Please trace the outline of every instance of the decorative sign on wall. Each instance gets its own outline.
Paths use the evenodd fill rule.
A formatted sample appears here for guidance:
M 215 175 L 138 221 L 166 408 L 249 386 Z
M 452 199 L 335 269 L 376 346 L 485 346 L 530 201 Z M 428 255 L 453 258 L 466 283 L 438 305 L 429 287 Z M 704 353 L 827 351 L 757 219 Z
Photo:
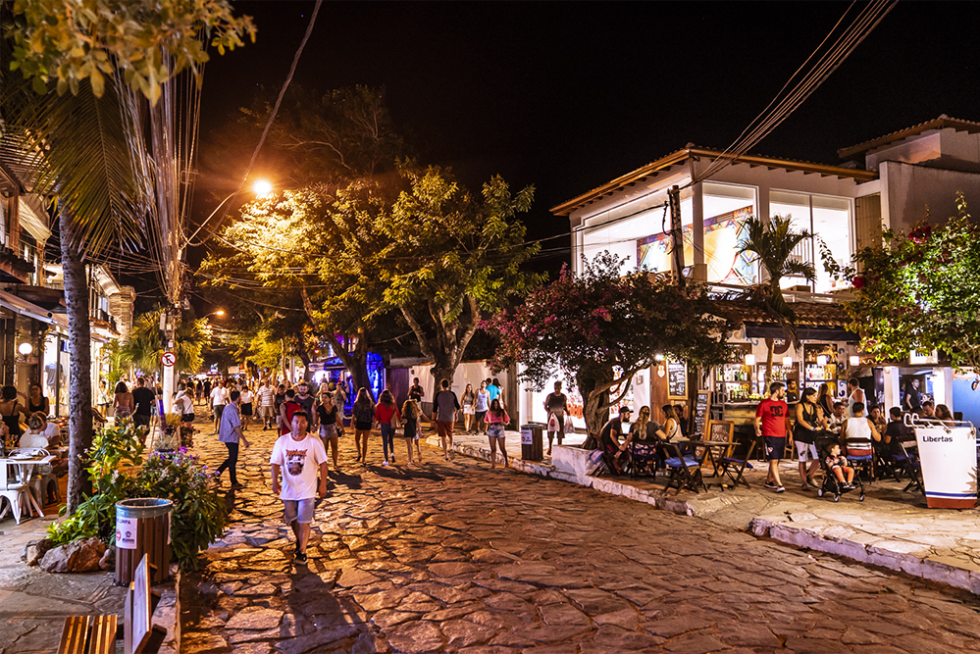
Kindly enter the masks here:
M 668 388 L 668 395 L 670 399 L 687 399 L 687 370 L 686 363 L 682 362 L 668 361 L 667 364 Z

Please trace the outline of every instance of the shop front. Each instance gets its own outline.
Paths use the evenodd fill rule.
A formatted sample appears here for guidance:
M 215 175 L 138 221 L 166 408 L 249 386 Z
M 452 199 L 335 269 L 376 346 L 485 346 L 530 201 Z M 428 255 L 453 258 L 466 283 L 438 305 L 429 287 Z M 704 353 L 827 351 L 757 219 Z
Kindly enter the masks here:
M 67 416 L 69 361 L 67 333 L 68 327 L 66 317 L 56 314 L 5 291 L 0 291 L 0 341 L 4 355 L 0 381 L 4 385 L 11 385 L 26 397 L 32 384 L 40 384 L 43 395 L 49 399 L 51 416 Z

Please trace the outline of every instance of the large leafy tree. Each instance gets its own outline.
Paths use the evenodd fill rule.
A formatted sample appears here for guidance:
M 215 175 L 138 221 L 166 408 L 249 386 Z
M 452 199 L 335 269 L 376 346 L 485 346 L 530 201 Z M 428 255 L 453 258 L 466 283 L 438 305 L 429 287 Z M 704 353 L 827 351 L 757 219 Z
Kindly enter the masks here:
M 92 443 L 92 403 L 88 281 L 84 264 L 109 248 L 138 242 L 144 233 L 148 204 L 143 183 L 133 164 L 136 134 L 126 123 L 114 82 L 117 72 L 138 92 L 154 103 L 161 94 L 161 85 L 185 69 L 199 81 L 199 66 L 209 59 L 201 39 L 211 38 L 219 50 L 238 45 L 243 34 L 255 34 L 250 19 L 234 17 L 228 0 L 206 0 L 190 3 L 179 0 L 81 0 L 74 2 L 19 0 L 4 5 L 3 37 L 0 49 L 0 102 L 6 131 L 23 137 L 23 150 L 45 153 L 36 159 L 38 178 L 33 192 L 56 198 L 72 357 L 69 411 L 70 448 L 68 498 L 69 514 L 80 504 L 86 483 L 82 457 Z M 22 72 L 20 85 L 6 68 Z M 91 82 L 87 89 L 80 85 L 86 78 Z
M 726 342 L 731 325 L 711 314 L 716 310 L 703 285 L 691 284 L 681 288 L 668 277 L 641 272 L 621 278 L 621 259 L 605 251 L 585 263 L 581 274 L 575 277 L 566 266 L 556 281 L 528 295 L 518 308 L 502 311 L 486 323 L 486 328 L 500 336 L 500 345 L 493 364 L 500 369 L 517 363 L 525 366 L 520 378 L 539 389 L 558 373 L 579 390 L 585 401 L 584 416 L 589 434 L 596 437 L 610 406 L 614 406 L 629 389 L 635 374 L 653 365 L 659 356 L 707 367 L 729 361 L 735 354 Z M 609 392 L 619 388 L 619 395 Z
M 746 235 L 739 245 L 738 254 L 751 253 L 755 255 L 754 261 L 761 265 L 768 277 L 749 289 L 749 298 L 759 303 L 782 328 L 787 340 L 799 344 L 797 327 L 798 317 L 782 293 L 782 279 L 792 275 L 803 277 L 811 281 L 815 278 L 815 272 L 812 264 L 793 258 L 793 250 L 811 235 L 805 230 L 795 233 L 791 230 L 791 219 L 774 216 L 767 221 L 751 217 L 746 221 Z M 766 382 L 771 381 L 775 341 L 769 340 L 766 367 Z
M 403 172 L 411 187 L 401 192 L 390 211 L 379 212 L 373 237 L 384 240 L 383 247 L 366 257 L 353 250 L 352 258 L 362 262 L 360 278 L 364 287 L 366 280 L 379 280 L 381 293 L 377 306 L 396 308 L 413 331 L 422 353 L 433 361 L 434 379 L 452 379 L 455 369 L 463 359 L 466 349 L 484 318 L 502 309 L 510 300 L 521 297 L 541 283 L 545 276 L 524 271 L 523 266 L 540 250 L 540 244 L 525 242 L 526 228 L 517 216 L 530 210 L 534 189 L 530 185 L 514 194 L 501 176 L 494 176 L 476 196 L 459 184 L 449 171 L 434 166 L 419 171 L 408 167 Z
M 980 369 L 980 230 L 970 217 L 965 200 L 961 193 L 957 198 L 958 214 L 937 225 L 922 223 L 907 234 L 884 231 L 884 245 L 864 248 L 854 255 L 855 266 L 840 270 L 824 257 L 830 272 L 847 278 L 854 287 L 854 299 L 844 303 L 854 321 L 851 329 L 861 335 L 861 348 L 878 362 L 901 361 L 915 351 L 926 352 L 941 351 L 956 369 Z
M 258 199 L 242 208 L 241 220 L 225 225 L 217 241 L 224 246 L 208 256 L 200 268 L 211 284 L 267 296 L 267 308 L 278 306 L 283 313 L 270 319 L 280 327 L 272 331 L 298 337 L 297 352 L 308 367 L 313 357 L 311 345 L 323 340 L 330 346 L 351 374 L 356 387 L 369 387 L 367 375 L 367 355 L 374 330 L 384 315 L 365 303 L 366 297 L 356 292 L 359 283 L 357 267 L 344 260 L 346 241 L 358 239 L 363 221 L 371 218 L 360 213 L 348 214 L 334 207 L 335 199 L 322 184 Z

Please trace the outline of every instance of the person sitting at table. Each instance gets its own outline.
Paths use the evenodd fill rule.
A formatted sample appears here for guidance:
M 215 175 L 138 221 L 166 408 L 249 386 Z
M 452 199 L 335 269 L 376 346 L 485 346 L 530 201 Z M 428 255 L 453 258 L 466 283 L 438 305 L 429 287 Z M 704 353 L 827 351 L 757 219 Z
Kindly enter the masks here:
M 59 447 L 61 440 L 60 430 L 57 424 L 53 423 L 47 423 L 46 416 L 41 412 L 36 412 L 28 418 L 28 429 L 21 437 L 19 441 L 19 447 L 24 448 L 39 448 L 46 449 L 50 447 Z
M 644 470 L 650 472 L 650 464 L 655 463 L 657 468 L 662 468 L 666 457 L 662 443 L 668 439 L 662 427 L 657 421 L 651 419 L 651 409 L 647 406 L 642 406 L 639 411 L 637 421 L 631 427 L 625 443 L 628 449 L 633 442 L 652 445 L 656 448 L 656 461 L 645 461 Z
M 680 421 L 676 412 L 676 407 L 672 405 L 664 405 L 662 408 L 665 418 L 665 422 L 663 423 L 662 430 L 665 435 L 663 439 L 668 442 L 681 436 Z
M 600 444 L 604 454 L 604 459 L 611 472 L 621 476 L 624 462 L 629 460 L 629 454 L 627 444 L 621 443 L 619 439 L 624 433 L 623 421 L 628 422 L 631 411 L 630 407 L 624 406 L 620 408 L 618 417 L 610 420 L 604 425 L 600 433 Z
M 19 437 L 23 432 L 20 422 L 20 415 L 27 417 L 30 415 L 26 408 L 19 402 L 18 397 L 19 394 L 15 386 L 10 385 L 2 386 L 0 405 L 0 417 L 9 430 L 10 435 L 14 437 Z

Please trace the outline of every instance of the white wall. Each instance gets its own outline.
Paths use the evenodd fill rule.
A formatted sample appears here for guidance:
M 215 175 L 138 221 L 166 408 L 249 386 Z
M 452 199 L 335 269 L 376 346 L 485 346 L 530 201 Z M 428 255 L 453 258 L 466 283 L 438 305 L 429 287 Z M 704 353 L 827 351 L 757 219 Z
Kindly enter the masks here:
M 467 383 L 472 384 L 474 391 L 478 390 L 481 381 L 490 378 L 497 378 L 504 390 L 504 398 L 509 407 L 514 403 L 514 398 L 506 398 L 506 393 L 508 377 L 506 370 L 495 374 L 491 371 L 488 360 L 462 362 L 456 369 L 450 388 L 460 399 Z M 425 392 L 422 402 L 431 403 L 436 391 L 436 381 L 432 374 L 433 364 L 427 363 L 413 366 L 409 369 L 409 381 L 410 385 L 413 377 L 418 377 Z
M 957 192 L 962 191 L 967 201 L 968 211 L 980 217 L 980 174 L 945 170 L 891 161 L 881 163 L 880 170 L 888 198 L 887 206 L 889 223 L 893 230 L 907 232 L 917 223 L 925 219 L 927 205 L 931 222 L 935 224 L 957 214 L 955 202 Z

